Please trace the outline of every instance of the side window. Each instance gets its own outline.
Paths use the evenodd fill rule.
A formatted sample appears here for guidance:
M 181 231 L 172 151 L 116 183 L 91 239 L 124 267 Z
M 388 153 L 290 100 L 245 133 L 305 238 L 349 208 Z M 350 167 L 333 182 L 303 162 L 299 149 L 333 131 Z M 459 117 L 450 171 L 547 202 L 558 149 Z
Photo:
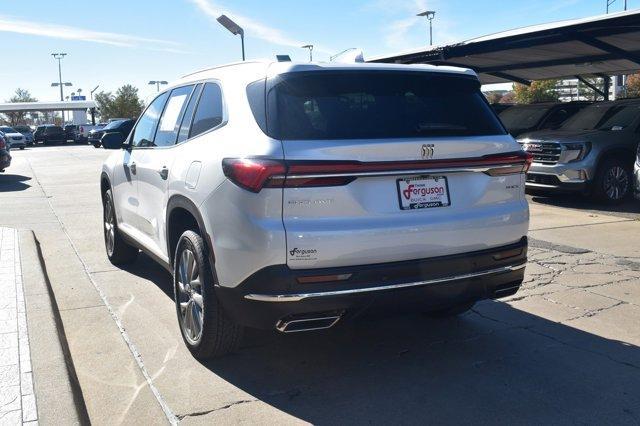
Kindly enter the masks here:
M 174 145 L 176 141 L 180 129 L 181 119 L 193 88 L 193 85 L 175 88 L 169 97 L 165 108 L 159 123 L 155 138 L 155 145 L 160 147 Z
M 188 139 L 194 111 L 200 95 L 203 86 L 202 84 L 198 84 L 195 89 L 194 89 L 182 119 L 180 130 L 178 136 L 177 143 L 180 143 Z
M 165 104 L 168 97 L 168 93 L 163 93 L 152 101 L 151 103 L 139 120 L 134 131 L 132 139 L 132 145 L 135 147 L 150 147 L 154 146 L 154 138 L 159 119 Z
M 190 138 L 205 132 L 221 124 L 223 120 L 223 110 L 222 95 L 220 87 L 214 83 L 206 83 L 199 100 L 193 120 L 190 133 Z
M 549 116 L 544 125 L 545 128 L 553 128 L 558 126 L 564 122 L 570 115 L 567 110 L 563 108 L 564 109 L 559 109 L 554 112 Z

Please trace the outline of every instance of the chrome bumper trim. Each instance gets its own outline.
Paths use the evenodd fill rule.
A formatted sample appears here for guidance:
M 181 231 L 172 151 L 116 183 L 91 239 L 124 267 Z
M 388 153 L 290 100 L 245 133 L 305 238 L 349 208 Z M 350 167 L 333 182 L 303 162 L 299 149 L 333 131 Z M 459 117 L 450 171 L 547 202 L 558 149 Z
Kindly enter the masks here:
M 295 302 L 307 299 L 339 296 L 398 289 L 438 284 L 467 279 L 515 271 L 525 268 L 526 263 L 509 266 L 488 270 L 459 275 L 414 282 L 372 287 L 310 293 L 284 294 L 276 295 L 248 294 L 244 296 L 245 299 L 264 302 Z

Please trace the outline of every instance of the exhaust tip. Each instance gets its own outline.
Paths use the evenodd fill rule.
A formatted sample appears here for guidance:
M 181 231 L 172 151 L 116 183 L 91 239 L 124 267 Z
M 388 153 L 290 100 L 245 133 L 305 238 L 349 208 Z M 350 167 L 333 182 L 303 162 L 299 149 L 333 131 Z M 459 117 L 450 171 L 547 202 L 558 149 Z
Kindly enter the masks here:
M 335 325 L 342 317 L 342 313 L 336 314 L 312 316 L 308 315 L 301 317 L 292 317 L 279 320 L 276 324 L 276 329 L 283 333 L 291 333 L 309 331 L 327 329 Z

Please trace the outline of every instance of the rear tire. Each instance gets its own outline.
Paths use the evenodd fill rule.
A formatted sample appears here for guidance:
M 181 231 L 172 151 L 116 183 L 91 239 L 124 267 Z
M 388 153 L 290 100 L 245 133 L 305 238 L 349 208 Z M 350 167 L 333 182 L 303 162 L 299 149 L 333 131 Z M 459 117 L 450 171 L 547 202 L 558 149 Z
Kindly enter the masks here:
M 120 265 L 134 262 L 137 258 L 139 251 L 137 248 L 130 245 L 124 240 L 118 228 L 112 194 L 111 190 L 107 190 L 103 199 L 103 231 L 107 255 L 111 263 L 115 265 Z
M 632 170 L 629 163 L 620 158 L 610 158 L 604 160 L 599 166 L 593 183 L 592 194 L 596 200 L 605 204 L 612 205 L 620 204 L 627 198 L 631 191 L 632 186 Z
M 463 303 L 432 311 L 425 311 L 424 315 L 431 318 L 445 318 L 460 315 L 472 309 L 476 302 L 466 302 Z
M 196 232 L 189 230 L 183 233 L 178 242 L 175 253 L 173 270 L 174 294 L 177 314 L 181 332 L 185 344 L 195 358 L 204 359 L 222 356 L 238 349 L 242 338 L 243 328 L 229 318 L 215 293 L 215 286 L 217 279 L 214 266 L 210 262 L 207 248 L 202 238 Z

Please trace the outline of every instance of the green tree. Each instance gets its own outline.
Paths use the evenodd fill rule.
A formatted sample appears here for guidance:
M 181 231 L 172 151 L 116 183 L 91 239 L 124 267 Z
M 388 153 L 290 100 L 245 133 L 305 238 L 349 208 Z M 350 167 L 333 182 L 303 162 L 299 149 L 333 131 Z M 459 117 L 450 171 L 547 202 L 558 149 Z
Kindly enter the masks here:
M 102 120 L 107 120 L 113 118 L 128 118 L 135 119 L 141 114 L 144 104 L 140 99 L 138 95 L 138 89 L 128 84 L 119 88 L 114 94 L 110 92 L 99 92 L 94 98 L 98 106 Z
M 553 102 L 558 100 L 558 95 L 556 88 L 557 80 L 540 80 L 538 81 L 533 81 L 530 86 L 518 83 L 514 83 L 514 89 L 515 99 L 517 103 L 527 104 L 541 102 Z
M 626 83 L 626 97 L 640 97 L 640 74 L 634 74 L 627 76 Z
M 14 96 L 10 98 L 7 102 L 13 103 L 22 102 L 37 102 L 37 99 L 32 96 L 29 91 L 24 89 L 18 88 L 15 92 Z M 20 124 L 25 122 L 27 114 L 27 111 L 20 111 L 18 112 L 10 112 L 5 114 L 7 120 L 12 126 Z

